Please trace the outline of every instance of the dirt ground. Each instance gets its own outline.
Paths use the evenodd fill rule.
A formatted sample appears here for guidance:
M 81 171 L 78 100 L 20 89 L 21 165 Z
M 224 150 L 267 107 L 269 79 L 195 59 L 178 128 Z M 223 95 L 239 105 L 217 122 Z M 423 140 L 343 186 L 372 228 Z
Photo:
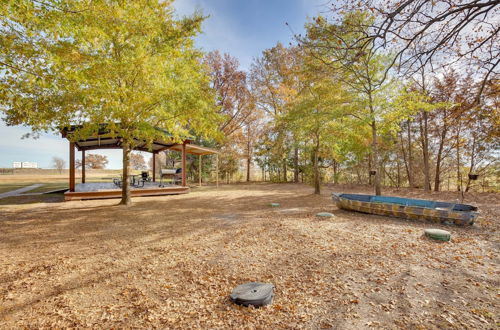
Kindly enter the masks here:
M 321 196 L 314 196 L 309 186 L 289 184 L 255 184 L 193 189 L 189 195 L 136 198 L 132 207 L 115 206 L 118 200 L 60 202 L 60 196 L 53 196 L 44 202 L 21 204 L 10 198 L 0 208 L 0 328 L 88 327 L 99 328 L 229 328 L 233 329 L 322 328 L 350 329 L 381 328 L 427 329 L 444 328 L 497 329 L 500 325 L 499 227 L 500 209 L 500 194 L 476 193 L 467 196 L 468 202 L 479 206 L 483 216 L 477 224 L 467 228 L 425 224 L 386 217 L 360 214 L 336 209 L 330 197 L 331 192 L 369 192 L 366 188 L 327 186 Z M 273 282 L 276 295 L 272 305 L 258 309 L 233 306 L 228 297 L 233 287 L 248 281 Z M 437 193 L 429 195 L 413 190 L 391 190 L 385 194 L 455 201 L 457 193 Z M 452 242 L 438 243 L 422 237 L 423 228 L 443 228 L 452 232 Z M 319 218 L 314 215 L 322 210 L 336 214 L 334 218 Z M 269 207 L 270 202 L 281 203 L 279 208 Z

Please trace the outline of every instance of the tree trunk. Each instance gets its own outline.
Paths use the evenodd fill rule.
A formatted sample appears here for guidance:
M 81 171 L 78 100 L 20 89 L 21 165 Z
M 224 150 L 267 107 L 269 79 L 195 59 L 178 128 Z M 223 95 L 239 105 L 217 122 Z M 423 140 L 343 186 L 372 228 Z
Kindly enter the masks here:
M 410 171 L 409 166 L 408 158 L 407 157 L 405 148 L 404 143 L 403 135 L 401 131 L 398 134 L 400 139 L 401 155 L 402 153 L 403 162 L 407 178 L 408 182 L 408 186 L 411 187 L 411 182 L 412 180 Z
M 429 155 L 429 151 L 428 128 L 428 113 L 422 110 L 422 114 L 420 122 L 420 130 L 422 149 L 423 154 L 424 170 L 424 191 L 430 191 L 431 187 L 430 182 L 430 174 Z
M 434 191 L 437 192 L 440 190 L 440 185 L 441 179 L 440 175 L 441 169 L 442 147 L 441 145 L 438 150 L 436 161 L 435 177 L 434 184 Z
M 434 189 L 436 192 L 440 190 L 441 176 L 440 178 L 441 171 L 442 155 L 444 147 L 445 140 L 446 138 L 447 128 L 443 126 L 443 130 L 441 134 L 440 141 L 436 158 L 436 168 L 435 172 Z M 446 126 L 446 123 L 442 124 Z
M 130 205 L 131 203 L 129 176 L 130 149 L 130 145 L 128 142 L 124 141 L 122 146 L 123 148 L 123 162 L 122 167 L 123 165 L 122 176 L 122 198 L 120 204 L 125 205 Z
M 249 156 L 247 159 L 247 166 L 246 181 L 249 182 L 250 182 L 250 178 L 251 164 L 251 159 Z
M 396 160 L 397 168 L 397 188 L 399 189 L 401 186 L 401 171 L 400 160 L 398 159 Z
M 333 161 L 333 173 L 334 171 L 333 182 L 334 184 L 338 184 L 338 164 L 334 159 Z
M 411 121 L 407 119 L 407 141 L 408 157 L 406 157 L 406 154 L 403 142 L 403 134 L 400 135 L 402 152 L 403 154 L 403 158 L 405 162 L 405 167 L 407 175 L 408 180 L 408 184 L 410 188 L 414 188 L 415 186 L 413 168 L 412 144 L 411 125 Z
M 473 138 L 472 148 L 470 162 L 469 174 L 472 174 L 474 170 L 475 166 L 475 162 L 476 156 L 475 158 L 476 148 L 476 135 L 474 134 L 472 134 Z M 468 192 L 470 190 L 471 186 L 471 180 L 472 179 L 468 178 L 465 190 L 465 192 Z
M 375 120 L 373 120 L 371 124 L 372 132 L 372 155 L 373 165 L 375 169 L 376 172 L 374 176 L 374 183 L 375 193 L 377 196 L 381 195 L 381 186 L 380 177 L 382 173 L 382 169 L 379 163 L 378 146 L 378 142 L 377 129 Z M 373 114 L 373 109 L 372 112 Z
M 461 168 L 460 148 L 460 130 L 458 127 L 456 138 L 456 158 L 457 164 L 456 162 L 457 168 L 457 191 L 461 192 L 462 190 L 462 178 L 461 171 L 460 166 Z
M 287 180 L 287 159 L 285 159 L 287 158 L 283 159 L 283 175 L 284 181 L 286 184 Z
M 250 182 L 250 178 L 251 164 L 251 145 L 250 140 L 248 140 L 247 147 L 247 170 L 246 181 L 249 182 Z
M 388 172 L 386 167 L 385 164 L 382 167 L 384 172 L 389 179 L 391 184 L 391 186 L 397 186 L 397 184 L 395 180 L 393 178 Z
M 299 181 L 299 151 L 297 146 L 295 146 L 294 151 L 294 183 L 298 183 Z
M 360 185 L 363 184 L 363 183 L 360 172 L 359 165 L 357 165 L 356 168 L 357 179 L 357 183 Z
M 318 156 L 319 150 L 319 138 L 314 149 L 314 153 L 313 157 L 314 161 L 314 193 L 319 195 L 320 193 L 320 183 L 319 162 Z
M 368 156 L 368 182 L 371 187 L 373 184 L 372 175 L 370 173 L 372 169 L 372 152 L 371 150 Z M 358 176 L 360 179 L 359 169 L 358 171 Z M 361 185 L 361 179 L 357 180 L 359 181 Z

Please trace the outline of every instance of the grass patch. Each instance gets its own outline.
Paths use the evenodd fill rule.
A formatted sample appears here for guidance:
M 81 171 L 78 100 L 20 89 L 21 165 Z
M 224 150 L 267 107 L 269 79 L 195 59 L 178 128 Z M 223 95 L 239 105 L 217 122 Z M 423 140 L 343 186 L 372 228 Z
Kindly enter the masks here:
M 21 205 L 25 204 L 44 203 L 49 203 L 64 202 L 64 194 L 57 194 L 45 195 L 41 195 L 21 195 L 8 197 L 0 199 L 0 206 L 11 205 Z

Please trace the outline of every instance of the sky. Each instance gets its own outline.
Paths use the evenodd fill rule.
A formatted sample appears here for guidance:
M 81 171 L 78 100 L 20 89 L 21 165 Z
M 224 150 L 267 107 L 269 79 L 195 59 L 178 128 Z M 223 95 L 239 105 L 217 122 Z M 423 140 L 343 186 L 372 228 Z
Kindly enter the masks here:
M 279 41 L 286 45 L 293 40 L 293 33 L 298 34 L 303 32 L 303 27 L 307 19 L 325 11 L 325 4 L 328 0 L 175 0 L 174 6 L 179 16 L 189 15 L 198 10 L 208 17 L 203 24 L 203 33 L 196 38 L 196 46 L 207 52 L 218 49 L 221 53 L 228 53 L 238 59 L 242 69 L 248 70 L 254 58 L 259 57 L 263 50 L 273 47 Z M 0 168 L 11 168 L 13 162 L 37 162 L 40 168 L 50 168 L 52 157 L 56 156 L 68 160 L 69 150 L 68 141 L 55 134 L 45 134 L 35 140 L 31 138 L 22 139 L 23 135 L 30 132 L 29 128 L 20 126 L 8 127 L 0 119 Z M 121 168 L 121 150 L 100 150 L 95 152 L 107 156 L 109 161 L 108 168 L 117 169 Z M 146 153 L 144 158 L 149 159 L 150 155 Z

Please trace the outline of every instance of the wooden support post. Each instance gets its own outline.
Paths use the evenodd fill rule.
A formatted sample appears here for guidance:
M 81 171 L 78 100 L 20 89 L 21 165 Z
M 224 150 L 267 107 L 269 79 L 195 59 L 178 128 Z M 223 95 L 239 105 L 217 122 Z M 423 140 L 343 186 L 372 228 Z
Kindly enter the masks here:
M 182 184 L 183 187 L 187 186 L 186 177 L 186 142 L 184 142 L 182 146 Z
M 199 155 L 199 185 L 201 188 L 202 184 L 202 155 Z
M 69 188 L 70 192 L 74 192 L 75 190 L 75 144 L 71 141 L 69 147 L 70 145 L 69 155 L 70 159 L 69 164 Z
M 217 153 L 216 156 L 216 186 L 218 189 L 219 183 L 219 168 L 218 161 L 219 163 L 218 155 Z
M 153 171 L 152 176 L 153 182 L 156 182 L 156 154 L 157 153 L 153 152 L 152 159 L 153 164 L 152 167 L 152 173 Z
M 86 182 L 86 178 L 85 157 L 85 150 L 82 150 L 82 157 L 81 164 L 82 170 L 81 168 L 82 173 L 81 182 L 84 183 Z

